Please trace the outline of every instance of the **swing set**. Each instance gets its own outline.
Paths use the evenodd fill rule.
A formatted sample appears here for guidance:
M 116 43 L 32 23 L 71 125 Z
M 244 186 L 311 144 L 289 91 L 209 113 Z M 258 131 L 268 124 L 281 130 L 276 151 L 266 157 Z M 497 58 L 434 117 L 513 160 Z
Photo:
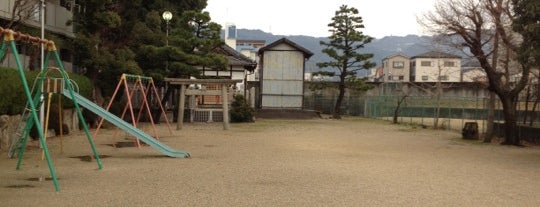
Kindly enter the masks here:
M 27 107 L 21 118 L 20 125 L 24 124 L 22 120 L 26 120 L 20 133 L 15 134 L 20 137 L 10 152 L 11 156 L 17 154 L 18 159 L 16 169 L 19 171 L 26 147 L 30 131 L 35 125 L 36 127 L 40 144 L 49 169 L 56 192 L 60 190 L 57 177 L 47 145 L 43 129 L 37 113 L 39 108 L 43 103 L 43 95 L 45 92 L 49 95 L 48 104 L 50 110 L 50 102 L 52 95 L 60 93 L 72 101 L 79 119 L 92 150 L 93 156 L 97 163 L 99 169 L 102 169 L 102 164 L 86 122 L 80 109 L 79 105 L 87 109 L 92 112 L 140 140 L 162 153 L 168 156 L 186 158 L 190 157 L 189 153 L 184 151 L 176 150 L 160 142 L 154 137 L 147 134 L 132 124 L 128 123 L 89 100 L 74 91 L 76 84 L 70 80 L 62 64 L 57 50 L 53 41 L 39 38 L 24 34 L 0 27 L 0 35 L 3 35 L 3 40 L 0 46 L 0 59 L 3 58 L 8 46 L 13 54 L 27 101 Z M 32 90 L 29 89 L 15 42 L 15 40 L 38 44 L 45 44 L 47 47 L 47 51 L 41 71 L 36 79 Z M 135 91 L 143 91 L 143 101 L 142 105 L 145 105 L 149 116 L 151 115 L 149 105 L 146 101 L 146 96 L 151 88 L 157 93 L 152 80 L 146 81 L 152 85 L 144 87 L 141 80 L 149 78 L 139 77 L 137 84 L 140 90 L 136 90 L 126 91 L 130 100 Z M 61 78 L 48 77 L 50 71 L 46 70 L 49 60 L 53 56 L 59 69 L 50 69 L 60 72 Z M 139 118 L 135 119 L 133 108 L 129 107 L 133 123 L 134 125 Z M 131 75 L 124 75 L 122 80 L 126 81 L 127 77 L 135 77 Z M 163 112 L 163 106 L 160 107 Z M 125 107 L 124 114 L 127 109 Z M 169 126 L 170 133 L 172 131 Z
M 155 123 L 153 115 L 151 111 L 151 104 L 158 107 L 161 113 L 156 113 L 160 115 L 163 114 L 169 131 L 169 134 L 172 135 L 172 130 L 164 108 L 159 100 L 159 94 L 152 78 L 144 76 L 127 74 L 122 74 L 122 75 L 112 96 L 106 108 L 108 112 L 114 101 L 115 101 L 119 91 L 123 89 L 125 97 L 127 101 L 120 118 L 124 119 L 124 118 L 129 108 L 129 110 L 132 126 L 137 127 L 141 119 L 144 110 L 151 124 L 155 138 L 159 140 L 159 136 L 155 127 Z M 93 137 L 96 137 L 103 123 L 104 119 L 100 119 Z M 134 109 L 134 105 L 140 107 L 137 116 L 135 116 Z M 137 148 L 141 147 L 139 139 L 135 139 Z M 160 119 L 160 116 L 155 118 Z
M 65 70 L 55 45 L 53 41 L 48 40 L 35 37 L 8 29 L 0 28 L 0 32 L 3 36 L 3 40 L 0 49 L 0 58 L 3 58 L 9 44 L 9 46 L 14 57 L 27 101 L 27 105 L 26 109 L 29 113 L 24 127 L 16 144 L 15 150 L 9 150 L 17 154 L 18 159 L 16 169 L 19 170 L 22 162 L 28 139 L 30 130 L 35 126 L 39 137 L 39 142 L 48 166 L 56 191 L 60 190 L 56 174 L 49 151 L 41 124 L 37 112 L 40 105 L 43 104 L 41 98 L 44 85 L 48 89 L 57 89 L 60 84 L 62 91 L 67 91 L 70 96 L 82 125 L 86 136 L 91 148 L 99 169 L 102 169 L 102 164 L 96 149 L 87 125 L 85 121 L 76 98 L 75 97 L 74 87 Z M 47 52 L 44 61 L 43 67 L 35 85 L 35 91 L 30 90 L 23 71 L 24 71 L 15 42 L 17 37 L 19 41 L 23 41 L 38 44 L 45 44 L 47 47 Z M 49 63 L 50 56 L 53 56 L 60 72 L 62 81 L 58 79 L 51 79 L 46 77 L 47 74 L 46 67 Z M 26 117 L 21 117 L 21 119 L 26 119 Z

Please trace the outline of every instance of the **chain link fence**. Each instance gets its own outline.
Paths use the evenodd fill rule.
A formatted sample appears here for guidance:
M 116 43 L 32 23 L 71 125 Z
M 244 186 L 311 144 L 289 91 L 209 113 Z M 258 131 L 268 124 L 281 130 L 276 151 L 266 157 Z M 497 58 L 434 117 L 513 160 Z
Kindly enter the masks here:
M 401 104 L 398 113 L 398 123 L 415 124 L 433 128 L 438 107 L 439 109 L 438 128 L 442 128 L 452 130 L 461 130 L 466 122 L 477 122 L 479 127 L 479 132 L 484 133 L 486 128 L 487 110 L 488 98 L 464 97 L 452 97 L 444 96 L 437 100 L 437 98 L 432 96 L 407 96 Z M 361 116 L 392 121 L 399 100 L 404 97 L 397 95 L 391 96 L 349 96 L 344 98 L 341 108 L 342 115 Z M 319 111 L 324 114 L 333 114 L 334 108 L 337 96 L 326 96 L 313 94 L 304 97 L 304 108 Z M 538 107 L 533 111 L 534 102 L 529 102 L 522 101 L 517 104 L 518 114 L 518 124 L 540 128 L 540 114 Z M 502 105 L 497 100 L 495 108 L 495 122 L 503 122 L 504 118 L 502 110 Z M 503 131 L 502 125 L 495 125 L 497 131 Z

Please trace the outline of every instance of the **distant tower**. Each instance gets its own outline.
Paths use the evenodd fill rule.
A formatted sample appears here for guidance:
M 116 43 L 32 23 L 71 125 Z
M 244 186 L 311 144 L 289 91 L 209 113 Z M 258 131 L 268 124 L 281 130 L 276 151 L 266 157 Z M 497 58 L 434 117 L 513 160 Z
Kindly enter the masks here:
M 237 30 L 235 24 L 227 23 L 225 27 L 225 43 L 236 50 Z

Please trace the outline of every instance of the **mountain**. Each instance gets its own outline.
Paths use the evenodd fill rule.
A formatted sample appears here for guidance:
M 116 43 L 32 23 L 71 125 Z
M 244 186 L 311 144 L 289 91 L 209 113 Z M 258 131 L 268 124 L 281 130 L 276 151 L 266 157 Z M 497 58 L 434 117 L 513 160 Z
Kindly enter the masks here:
M 378 39 L 374 39 L 371 43 L 367 44 L 362 53 L 370 53 L 374 54 L 372 61 L 376 63 L 377 67 L 381 65 L 382 59 L 391 55 L 398 54 L 403 54 L 410 57 L 416 55 L 429 51 L 431 42 L 431 37 L 427 36 L 408 35 L 406 36 L 389 36 Z M 328 38 L 324 37 L 315 37 L 299 35 L 290 36 L 276 35 L 261 30 L 239 29 L 237 31 L 238 39 L 243 40 L 265 40 L 267 45 L 281 38 L 285 37 L 307 49 L 315 54 L 306 62 L 306 72 L 322 70 L 316 66 L 316 62 L 323 62 L 331 60 L 327 55 L 321 52 L 323 48 L 319 43 L 322 41 L 328 42 Z

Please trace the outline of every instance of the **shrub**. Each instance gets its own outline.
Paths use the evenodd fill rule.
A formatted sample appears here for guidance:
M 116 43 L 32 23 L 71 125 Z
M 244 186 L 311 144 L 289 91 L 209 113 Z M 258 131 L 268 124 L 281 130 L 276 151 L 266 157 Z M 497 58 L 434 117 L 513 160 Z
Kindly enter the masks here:
M 0 85 L 0 114 L 14 115 L 22 113 L 27 103 L 26 96 L 18 72 L 18 70 L 10 68 L 0 68 L 0 79 L 2 83 Z M 79 90 L 79 94 L 87 98 L 91 96 L 92 92 L 92 85 L 90 80 L 84 76 L 68 73 L 70 79 L 71 79 L 77 83 Z M 25 71 L 25 77 L 28 84 L 29 90 L 32 90 L 35 80 L 40 71 Z M 66 98 L 62 98 L 62 102 L 63 108 L 74 108 L 72 101 Z M 60 96 L 55 95 L 53 98 L 53 103 L 57 103 Z M 60 77 L 59 73 L 52 76 L 55 77 Z M 35 92 L 31 95 L 34 96 Z
M 17 70 L 4 68 L 0 68 L 0 79 L 2 83 L 0 85 L 0 115 L 3 114 L 12 115 L 21 113 L 24 109 L 26 104 L 26 97 L 24 94 L 24 90 L 21 83 Z
M 232 98 L 234 99 L 231 105 L 230 116 L 231 114 L 231 122 L 253 122 L 254 110 L 253 108 L 248 105 L 243 95 L 236 95 Z

